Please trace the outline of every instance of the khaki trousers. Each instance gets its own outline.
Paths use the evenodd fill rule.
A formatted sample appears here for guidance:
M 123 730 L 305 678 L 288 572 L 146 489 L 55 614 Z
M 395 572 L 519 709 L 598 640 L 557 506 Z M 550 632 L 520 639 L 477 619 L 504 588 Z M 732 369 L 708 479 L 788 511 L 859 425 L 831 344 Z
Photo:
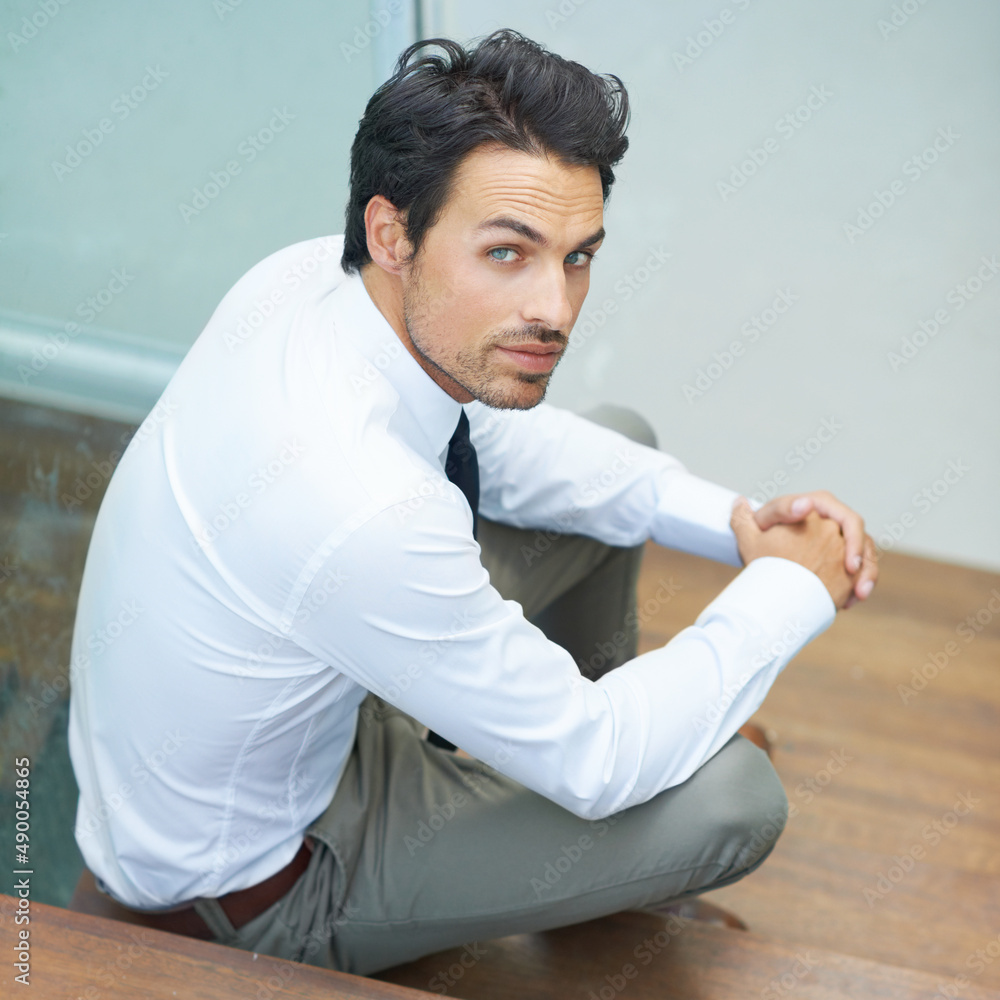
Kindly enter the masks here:
M 361 706 L 357 740 L 332 803 L 307 831 L 316 844 L 308 869 L 284 898 L 236 932 L 213 899 L 194 904 L 223 944 L 363 975 L 454 946 L 477 943 L 493 938 L 568 925 L 622 910 L 689 896 L 738 880 L 765 860 L 785 824 L 788 802 L 766 755 L 737 734 L 686 782 L 603 820 L 583 820 L 499 773 L 491 763 L 465 759 L 426 742 L 424 726 L 371 694 Z M 527 616 L 572 653 L 586 675 L 597 677 L 635 655 L 635 589 L 642 549 L 617 549 L 577 536 L 551 536 L 480 521 L 483 561 L 502 596 L 521 602 Z M 620 411 L 590 415 L 641 440 L 644 433 L 627 425 L 632 416 Z

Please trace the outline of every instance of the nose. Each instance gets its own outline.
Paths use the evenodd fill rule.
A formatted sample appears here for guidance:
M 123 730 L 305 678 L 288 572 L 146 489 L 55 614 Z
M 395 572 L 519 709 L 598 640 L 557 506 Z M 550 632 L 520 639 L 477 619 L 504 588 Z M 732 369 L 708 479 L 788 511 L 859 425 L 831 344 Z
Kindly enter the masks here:
M 552 330 L 568 331 L 573 318 L 573 306 L 568 294 L 567 279 L 561 260 L 557 265 L 546 267 L 537 274 L 531 286 L 523 317 L 527 325 L 541 325 Z

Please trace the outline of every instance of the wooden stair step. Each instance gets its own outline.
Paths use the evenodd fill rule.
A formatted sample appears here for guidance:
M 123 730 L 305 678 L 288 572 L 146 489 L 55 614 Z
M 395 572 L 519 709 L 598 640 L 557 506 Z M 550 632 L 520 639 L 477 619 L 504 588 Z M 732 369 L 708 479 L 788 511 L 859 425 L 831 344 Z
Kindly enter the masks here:
M 379 974 L 384 981 L 470 1000 L 679 1000 L 779 1000 L 788 996 L 798 1000 L 870 1000 L 927 1000 L 938 997 L 942 985 L 963 1000 L 1000 1000 L 999 991 L 980 988 L 973 982 L 880 963 L 805 945 L 800 946 L 703 922 L 629 912 L 545 933 L 513 936 L 452 949 Z
M 287 961 L 88 914 L 31 902 L 29 924 L 15 924 L 19 900 L 0 894 L 0 997 L 23 997 L 34 1000 L 255 1000 L 427 1000 L 429 994 L 400 986 Z M 15 945 L 22 929 L 30 932 L 28 986 L 14 979 L 19 973 Z

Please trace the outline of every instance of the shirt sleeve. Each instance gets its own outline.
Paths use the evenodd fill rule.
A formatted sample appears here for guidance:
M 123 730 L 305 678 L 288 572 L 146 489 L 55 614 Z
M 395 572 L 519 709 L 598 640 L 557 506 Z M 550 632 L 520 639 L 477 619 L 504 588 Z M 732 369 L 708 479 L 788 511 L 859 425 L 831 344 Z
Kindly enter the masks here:
M 777 675 L 800 648 L 829 625 L 836 611 L 822 583 L 811 572 L 787 560 L 764 558 L 752 562 L 699 616 L 696 622 L 660 649 L 644 654 L 594 682 L 583 678 L 571 656 L 525 619 L 517 602 L 505 601 L 492 586 L 455 497 L 434 495 L 380 511 L 355 529 L 318 568 L 318 580 L 335 571 L 345 585 L 324 605 L 305 594 L 302 605 L 321 610 L 294 616 L 291 637 L 304 648 L 483 761 L 581 817 L 597 819 L 643 801 L 684 780 L 719 749 L 758 706 Z
M 474 402 L 466 406 L 480 467 L 480 514 L 507 524 L 586 535 L 616 546 L 634 546 L 651 538 L 659 544 L 736 566 L 743 564 L 729 523 L 736 492 L 690 474 L 679 460 L 567 411 L 543 403 L 527 411 L 498 411 Z

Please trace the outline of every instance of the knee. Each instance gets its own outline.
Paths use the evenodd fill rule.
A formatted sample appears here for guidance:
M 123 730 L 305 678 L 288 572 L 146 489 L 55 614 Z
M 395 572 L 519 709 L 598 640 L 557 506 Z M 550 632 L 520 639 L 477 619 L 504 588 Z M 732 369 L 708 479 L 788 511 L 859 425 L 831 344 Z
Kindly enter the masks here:
M 735 866 L 745 874 L 760 865 L 772 851 L 785 827 L 788 816 L 788 801 L 779 783 L 777 794 L 762 800 L 758 808 L 750 815 L 744 818 L 744 845 L 743 850 Z
M 657 448 L 657 440 L 655 432 L 647 420 L 637 412 L 629 408 L 610 404 L 602 404 L 597 407 L 582 414 L 588 419 L 595 423 L 616 431 L 645 446 Z
M 788 801 L 781 783 L 766 754 L 738 735 L 712 760 L 719 763 L 717 795 L 713 796 L 714 826 L 731 844 L 731 871 L 745 873 L 760 864 L 773 849 L 785 826 L 788 815 Z

